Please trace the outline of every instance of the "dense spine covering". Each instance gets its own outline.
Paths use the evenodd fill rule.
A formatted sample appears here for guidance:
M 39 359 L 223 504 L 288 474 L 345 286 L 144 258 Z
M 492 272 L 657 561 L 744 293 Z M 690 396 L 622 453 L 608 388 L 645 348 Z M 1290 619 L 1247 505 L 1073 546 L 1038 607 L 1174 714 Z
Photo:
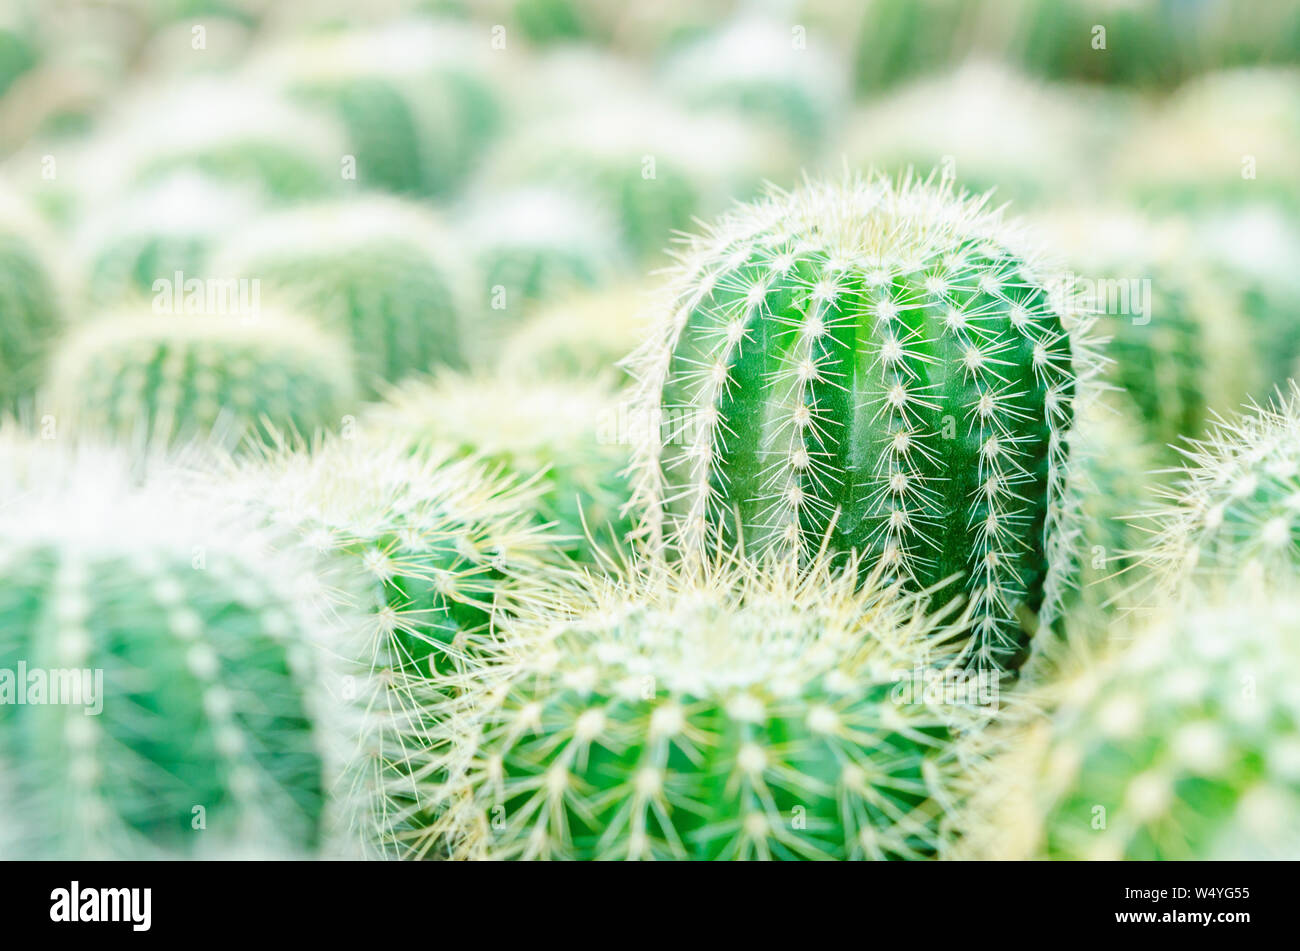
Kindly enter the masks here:
M 17 813 L 11 840 L 0 844 L 5 856 L 76 859 L 198 856 L 309 856 L 326 846 L 331 824 L 326 803 L 338 738 L 322 691 L 328 641 L 345 612 L 320 613 L 320 585 L 313 561 L 271 552 L 266 535 L 245 522 L 221 521 L 165 486 L 133 484 L 120 454 L 5 438 L 0 488 L 0 683 L 6 702 L 0 722 L 0 759 L 8 761 L 6 794 Z
M 347 202 L 305 206 L 268 216 L 235 235 L 214 257 L 214 271 L 260 282 L 261 293 L 278 298 L 330 330 L 348 337 L 356 356 L 358 380 L 367 395 L 375 395 L 383 381 L 395 381 L 408 372 L 463 363 L 469 306 L 455 249 L 436 221 L 417 207 L 397 199 L 376 197 Z
M 633 527 L 620 513 L 630 493 L 624 472 L 629 462 L 629 446 L 618 438 L 617 395 L 603 382 L 549 380 L 525 382 L 503 375 L 475 377 L 445 373 L 431 380 L 411 380 L 391 390 L 360 422 L 362 428 L 380 438 L 441 447 L 455 454 L 476 457 L 536 489 L 532 510 L 537 520 L 554 528 L 556 547 L 575 557 L 591 561 L 595 551 L 615 546 Z
M 1167 592 L 1188 594 L 1207 580 L 1220 581 L 1239 575 L 1263 577 L 1281 586 L 1292 585 L 1300 572 L 1300 386 L 1293 382 L 1288 392 L 1279 392 L 1274 402 L 1266 407 L 1255 406 L 1236 418 L 1217 420 L 1206 439 L 1191 442 L 1184 451 L 1187 460 L 1179 482 L 1164 494 L 1163 504 L 1153 511 L 1144 527 L 1152 536 L 1143 551 L 1143 559 Z
M 973 602 L 978 660 L 1013 667 L 1028 644 L 1026 610 L 1051 621 L 1063 581 L 1068 436 L 1080 388 L 1095 371 L 1085 335 L 1088 323 L 1033 261 L 1010 249 L 1017 237 L 981 202 L 923 182 L 849 178 L 839 183 L 811 183 L 738 209 L 688 246 L 658 313 L 658 328 L 630 364 L 639 384 L 638 406 L 648 438 L 636 450 L 636 505 L 643 513 L 642 534 L 690 559 L 716 542 L 809 555 L 824 545 L 874 558 L 918 590 L 944 583 L 936 600 L 964 593 Z
M 64 320 L 62 298 L 56 279 L 49 266 L 49 251 L 35 217 L 13 196 L 0 190 L 0 407 L 12 409 L 15 404 L 29 399 L 41 381 L 48 359 L 51 342 L 61 331 Z
M 506 654 L 475 677 L 441 720 L 448 779 L 429 793 L 445 808 L 438 821 L 458 856 L 479 859 L 871 859 L 932 857 L 948 848 L 945 829 L 965 768 L 951 739 L 990 713 L 975 703 L 931 701 L 920 691 L 910 695 L 899 686 L 922 670 L 955 673 L 953 654 L 932 653 L 935 618 L 926 616 L 920 599 L 849 571 L 835 574 L 823 564 L 799 575 L 786 564 L 765 568 L 726 558 L 701 575 L 652 564 L 615 579 L 575 577 L 544 606 L 505 626 Z
M 1129 627 L 1101 662 L 1030 694 L 1024 707 L 1052 711 L 995 738 L 985 750 L 996 749 L 967 818 L 956 824 L 965 832 L 961 850 L 967 857 L 1135 860 L 1300 858 L 1300 721 L 1292 678 L 1298 657 L 1300 606 L 1291 595 L 1236 587 L 1189 609 L 1166 607 L 1135 630 Z
M 259 437 L 267 426 L 312 435 L 317 429 L 337 426 L 356 400 L 351 355 L 344 343 L 307 322 L 283 313 L 249 315 L 107 315 L 73 331 L 58 347 L 50 373 L 48 398 L 57 415 L 77 431 L 110 434 L 157 445 L 210 436 L 234 442 L 245 436 Z

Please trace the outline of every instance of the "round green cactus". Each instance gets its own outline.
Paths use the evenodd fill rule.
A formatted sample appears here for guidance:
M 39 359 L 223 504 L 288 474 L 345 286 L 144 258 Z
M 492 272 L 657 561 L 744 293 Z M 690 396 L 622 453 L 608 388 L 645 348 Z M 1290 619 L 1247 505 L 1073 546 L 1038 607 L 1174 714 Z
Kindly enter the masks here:
M 153 296 L 156 281 L 174 282 L 179 272 L 183 280 L 209 277 L 206 267 L 211 250 L 231 232 L 243 226 L 260 208 L 261 196 L 256 189 L 218 182 L 186 170 L 131 192 L 126 199 L 109 207 L 83 227 L 79 240 L 84 260 L 85 286 L 83 298 L 96 308 L 113 307 L 140 296 Z
M 32 26 L 19 10 L 7 9 L 0 16 L 0 96 L 4 95 L 13 82 L 37 65 L 41 57 L 33 35 Z
M 951 655 L 931 654 L 937 625 L 914 596 L 822 566 L 803 574 L 727 560 L 698 575 L 651 563 L 630 577 L 573 579 L 548 605 L 505 626 L 509 655 L 476 676 L 442 723 L 448 778 L 429 795 L 444 806 L 437 823 L 453 844 L 453 855 L 483 859 L 870 859 L 931 857 L 946 850 L 945 819 L 958 793 L 964 765 L 950 740 L 991 711 L 954 693 L 951 704 L 908 689 L 908 678 L 960 676 Z
M 361 200 L 305 206 L 271 215 L 233 237 L 214 257 L 213 271 L 259 281 L 262 292 L 279 297 L 324 326 L 349 338 L 358 363 L 358 379 L 367 395 L 374 395 L 383 381 L 395 381 L 408 372 L 463 363 L 469 307 L 456 251 L 435 220 L 421 209 L 392 198 L 374 197 Z
M 362 186 L 409 194 L 445 194 L 460 183 L 495 134 L 501 107 L 486 64 L 474 51 L 487 49 L 486 40 L 468 34 L 468 28 L 417 20 L 391 23 L 377 29 L 319 33 L 276 51 L 261 66 L 273 82 L 297 100 L 331 111 L 346 129 L 355 160 L 355 178 Z
M 646 440 L 634 450 L 643 535 L 690 558 L 722 542 L 798 554 L 854 550 L 881 562 L 915 589 L 934 589 L 938 604 L 963 593 L 974 604 L 978 660 L 1012 667 L 1021 659 L 1035 624 L 1053 621 L 1065 562 L 1068 439 L 1077 391 L 1095 372 L 1084 320 L 1033 259 L 1015 251 L 1016 235 L 981 203 L 924 183 L 871 178 L 809 184 L 791 194 L 778 191 L 734 213 L 691 243 L 658 311 L 659 326 L 633 361 Z
M 1183 451 L 1188 459 L 1179 484 L 1166 493 L 1165 504 L 1151 513 L 1151 539 L 1142 557 L 1168 591 L 1190 593 L 1204 582 L 1238 576 L 1263 576 L 1283 586 L 1292 585 L 1300 574 L 1300 388 L 1294 383 L 1268 407 L 1255 407 L 1239 417 L 1217 421 L 1206 438 L 1193 442 Z
M 987 780 L 967 819 L 956 824 L 966 832 L 963 848 L 979 858 L 1013 858 L 1167 860 L 1300 857 L 1300 715 L 1296 709 L 1293 672 L 1300 659 L 1300 604 L 1291 596 L 1237 589 L 1187 611 L 1165 609 L 1129 635 L 1134 642 L 1091 668 L 1041 690 L 1028 706 L 1051 709 L 1050 719 L 1038 719 L 999 738 L 1002 752 L 988 762 Z
M 611 375 L 619 362 L 643 340 L 641 312 L 648 298 L 643 287 L 631 285 L 566 297 L 539 311 L 511 333 L 502 348 L 499 365 L 502 374 L 523 379 L 586 379 Z
M 259 435 L 265 427 L 288 428 L 308 434 L 338 424 L 356 400 L 351 357 L 345 344 L 309 323 L 286 315 L 257 313 L 246 316 L 165 314 L 106 316 L 74 331 L 58 348 L 49 376 L 49 398 L 57 414 L 77 431 L 99 431 L 159 445 L 208 436 L 232 441 Z
M 320 583 L 312 561 L 271 552 L 268 536 L 247 524 L 218 518 L 162 485 L 135 486 L 123 458 L 108 452 L 5 438 L 0 488 L 0 687 L 6 703 L 0 723 L 0 758 L 11 764 L 15 840 L 0 844 L 6 855 L 45 859 L 145 858 L 225 855 L 308 856 L 327 846 L 332 820 L 326 800 L 339 737 L 321 689 L 328 641 L 347 612 L 321 613 Z
M 44 375 L 49 352 L 63 325 L 63 307 L 57 282 L 48 265 L 49 252 L 37 220 L 22 203 L 5 191 L 0 191 L 0 407 L 9 408 L 31 397 Z
M 629 461 L 628 441 L 619 439 L 617 397 L 605 383 L 568 380 L 522 382 L 507 375 L 481 376 L 442 375 L 432 380 L 412 380 L 390 392 L 360 423 L 381 437 L 442 446 L 457 454 L 476 456 L 537 488 L 533 511 L 540 522 L 554 526 L 557 547 L 580 559 L 590 559 L 594 552 L 616 544 L 633 526 L 620 513 L 630 494 L 624 473 Z
M 525 187 L 492 194 L 491 198 L 480 202 L 470 211 L 465 233 L 484 283 L 483 294 L 501 309 L 552 301 L 579 288 L 601 286 L 629 264 L 617 224 L 581 196 L 557 188 Z M 496 297 L 503 290 L 504 300 Z
M 371 716 L 352 761 L 353 785 L 360 800 L 371 804 L 357 835 L 368 849 L 399 856 L 438 854 L 442 846 L 429 834 L 430 804 L 420 791 L 418 777 L 431 749 L 428 730 L 439 705 L 457 692 L 454 677 L 479 668 L 496 650 L 492 627 L 496 612 L 506 612 L 548 574 L 543 565 L 553 545 L 531 518 L 536 491 L 514 483 L 472 458 L 457 459 L 436 446 L 413 449 L 409 441 L 345 436 L 328 436 L 308 449 L 298 443 L 266 448 L 258 454 L 238 457 L 205 474 L 209 490 L 292 534 L 296 544 L 336 560 L 365 584 L 365 592 L 340 606 L 359 608 L 365 616 L 342 651 L 364 680 L 353 697 Z

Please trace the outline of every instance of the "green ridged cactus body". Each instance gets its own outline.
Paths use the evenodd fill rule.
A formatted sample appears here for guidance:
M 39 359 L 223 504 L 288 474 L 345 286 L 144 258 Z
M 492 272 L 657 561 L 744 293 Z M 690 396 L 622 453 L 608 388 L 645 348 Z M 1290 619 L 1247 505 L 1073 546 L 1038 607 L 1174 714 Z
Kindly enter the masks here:
M 29 399 L 41 381 L 53 343 L 63 328 L 63 303 L 58 280 L 50 267 L 50 246 L 38 221 L 22 202 L 5 191 L 0 191 L 0 407 L 12 408 L 16 403 Z
M 1153 533 L 1142 556 L 1167 591 L 1188 594 L 1207 581 L 1221 581 L 1239 576 L 1262 577 L 1284 589 L 1300 577 L 1300 388 L 1294 383 L 1268 407 L 1254 407 L 1243 415 L 1217 421 L 1206 438 L 1192 443 L 1185 449 L 1186 463 L 1181 477 L 1143 527 Z
M 1134 628 L 1130 624 L 1108 657 L 1028 696 L 1026 706 L 1051 712 L 1002 736 L 968 820 L 958 822 L 969 857 L 1008 859 L 1192 860 L 1261 858 L 1300 859 L 1300 713 L 1297 709 L 1293 673 L 1300 658 L 1300 605 L 1291 593 L 1232 589 L 1184 611 L 1167 607 Z
M 680 574 L 665 565 L 645 565 L 643 573 L 615 579 L 588 577 L 556 593 L 555 603 L 506 626 L 509 654 L 477 677 L 444 720 L 449 779 L 429 794 L 447 806 L 439 821 L 458 855 L 478 859 L 874 859 L 931 857 L 947 848 L 944 827 L 964 770 L 951 739 L 982 718 L 977 702 L 940 703 L 898 688 L 922 669 L 953 672 L 952 657 L 928 653 L 935 623 L 913 596 L 821 566 L 803 574 L 720 560 L 707 575 Z
M 359 422 L 362 428 L 380 438 L 439 446 L 459 455 L 472 455 L 537 488 L 534 511 L 537 521 L 553 526 L 556 546 L 578 558 L 591 556 L 590 534 L 598 550 L 615 546 L 633 526 L 621 513 L 630 493 L 624 473 L 629 461 L 629 446 L 618 438 L 618 396 L 607 383 L 575 380 L 543 380 L 524 382 L 502 375 L 480 377 L 443 374 L 431 380 L 412 380 L 394 389 Z
M 338 749 L 335 724 L 322 690 L 329 638 L 348 617 L 345 611 L 320 612 L 321 582 L 312 561 L 273 553 L 267 535 L 244 523 L 220 519 L 164 486 L 134 484 L 121 457 L 105 451 L 5 439 L 0 489 L 0 665 L 6 701 L 0 720 L 0 750 L 16 820 L 12 840 L 0 844 L 5 857 L 74 859 L 187 857 L 309 857 L 329 844 L 333 819 L 326 799 Z M 45 682 L 44 703 L 32 691 Z
M 51 367 L 48 396 L 57 416 L 77 431 L 111 434 L 158 445 L 211 436 L 234 443 L 244 436 L 260 436 L 266 426 L 308 434 L 337 425 L 356 400 L 351 354 L 344 343 L 308 322 L 286 314 L 260 313 L 243 316 L 231 314 L 109 314 L 73 331 L 60 345 Z
M 407 373 L 463 363 L 468 342 L 466 331 L 469 307 L 457 251 L 436 220 L 417 207 L 393 198 L 376 196 L 352 201 L 304 206 L 267 216 L 236 235 L 214 257 L 213 272 L 259 281 L 262 294 L 282 300 L 331 331 L 347 337 L 356 356 L 358 379 L 367 395 L 374 395 L 384 381 L 395 381 Z
M 272 82 L 295 99 L 331 113 L 345 127 L 355 161 L 355 179 L 361 186 L 399 193 L 425 195 L 445 194 L 458 186 L 497 131 L 501 108 L 486 59 L 487 42 L 456 25 L 414 20 L 393 22 L 375 29 L 321 33 L 272 53 L 261 67 Z
M 1083 319 L 1034 260 L 1013 249 L 1017 236 L 979 201 L 927 184 L 871 178 L 808 184 L 739 209 L 689 245 L 658 309 L 658 328 L 630 363 L 638 378 L 647 439 L 636 451 L 637 501 L 650 544 L 665 543 L 689 559 L 718 539 L 756 551 L 860 551 L 919 590 L 938 585 L 937 602 L 964 593 L 975 605 L 975 653 L 980 660 L 1013 666 L 1021 658 L 1035 624 L 1053 620 L 1065 563 L 1068 437 L 1078 390 L 1095 372 Z

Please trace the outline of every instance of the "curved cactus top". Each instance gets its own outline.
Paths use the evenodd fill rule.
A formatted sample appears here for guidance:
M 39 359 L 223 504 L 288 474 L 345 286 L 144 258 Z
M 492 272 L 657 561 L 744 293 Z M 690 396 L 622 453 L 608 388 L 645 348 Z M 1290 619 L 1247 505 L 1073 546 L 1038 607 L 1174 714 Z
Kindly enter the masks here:
M 271 535 L 252 523 L 218 515 L 163 479 L 142 484 L 124 453 L 58 441 L 41 442 L 2 433 L 0 451 L 0 668 L 45 672 L 51 689 L 76 679 L 81 693 L 46 694 L 46 702 L 9 706 L 0 725 L 0 758 L 14 766 L 6 793 L 17 810 L 16 841 L 0 844 L 6 853 L 43 858 L 134 858 L 167 855 L 312 855 L 332 832 L 326 791 L 348 733 L 342 714 L 325 697 L 329 652 L 351 616 L 346 608 L 324 613 L 323 584 L 314 559 L 277 551 Z
M 259 281 L 263 293 L 283 298 L 301 313 L 350 338 L 358 363 L 358 380 L 371 396 L 383 381 L 395 381 L 408 372 L 462 363 L 467 342 L 464 332 L 471 306 L 457 249 L 436 218 L 418 206 L 395 198 L 374 196 L 356 200 L 307 205 L 266 216 L 235 235 L 213 257 L 214 272 Z
M 981 718 L 975 704 L 932 702 L 899 686 L 956 672 L 950 654 L 932 653 L 937 620 L 926 616 L 918 601 L 870 579 L 864 587 L 854 570 L 838 575 L 822 565 L 800 575 L 785 565 L 768 570 L 741 559 L 724 559 L 707 574 L 685 575 L 653 563 L 620 578 L 576 577 L 539 609 L 506 626 L 506 658 L 476 676 L 441 721 L 447 741 L 446 781 L 428 792 L 446 808 L 436 826 L 452 840 L 454 854 L 489 859 L 520 858 L 895 858 L 931 856 L 944 847 L 942 820 L 956 793 L 962 766 L 948 740 Z
M 619 285 L 606 290 L 572 295 L 545 307 L 510 334 L 502 348 L 498 367 L 502 374 L 519 378 L 590 378 L 622 374 L 616 366 L 643 338 L 643 311 L 649 297 L 641 285 Z
M 957 196 L 948 186 L 873 177 L 807 185 L 739 208 L 688 244 L 656 314 L 657 328 L 629 364 L 638 381 L 644 440 L 635 450 L 637 508 L 652 546 L 666 543 L 688 558 L 708 549 L 718 536 L 754 549 L 810 554 L 825 546 L 876 558 L 920 589 L 948 581 L 943 598 L 963 591 L 975 602 L 980 653 L 1008 663 L 1027 641 L 1025 611 L 1054 613 L 1067 534 L 1066 459 L 1074 404 L 1096 370 L 1084 318 L 1075 313 L 1066 294 L 1034 255 L 1017 250 L 1021 239 L 979 200 Z
M 229 440 L 256 435 L 267 425 L 310 434 L 319 428 L 337 425 L 356 400 L 351 355 L 344 342 L 289 314 L 259 309 L 244 316 L 224 313 L 185 314 L 183 290 L 180 313 L 107 315 L 77 329 L 59 345 L 50 371 L 48 397 L 56 413 L 75 430 L 117 434 L 156 446 L 210 434 Z M 210 302 L 206 297 L 195 305 L 202 310 Z
M 847 102 L 846 75 L 831 49 L 823 48 L 816 36 L 808 37 L 806 29 L 777 20 L 752 15 L 738 17 L 673 54 L 661 69 L 666 82 L 684 101 L 700 107 L 732 108 L 776 124 L 790 136 L 805 143 L 804 151 L 809 151 L 825 137 Z
M 1026 708 L 1051 710 L 1051 716 L 993 736 L 998 753 L 988 761 L 968 818 L 957 823 L 971 857 L 1133 860 L 1288 858 L 1300 857 L 1300 716 L 1292 676 L 1300 657 L 1300 603 L 1290 594 L 1260 592 L 1249 587 L 1212 592 L 1204 602 L 1183 611 L 1166 607 L 1124 638 L 1108 658 L 1026 697 Z
M 1152 536 L 1142 555 L 1166 590 L 1189 595 L 1205 580 L 1243 575 L 1261 575 L 1283 585 L 1293 584 L 1300 573 L 1300 387 L 1293 381 L 1288 392 L 1280 392 L 1269 407 L 1254 406 L 1237 418 L 1216 420 L 1207 439 L 1190 442 L 1184 453 L 1188 458 L 1179 485 L 1165 494 L 1165 504 L 1150 514 Z
M 628 464 L 628 441 L 619 437 L 617 396 L 606 383 L 571 380 L 523 381 L 505 374 L 477 377 L 445 373 L 432 380 L 411 380 L 393 389 L 359 423 L 384 439 L 407 440 L 413 445 L 428 444 L 475 456 L 504 469 L 520 482 L 535 484 L 539 491 L 535 511 L 540 521 L 554 525 L 558 543 L 577 556 L 587 551 L 586 536 L 591 533 L 602 543 L 616 542 L 631 527 L 618 516 L 629 495 L 623 473 Z
M 64 282 L 51 263 L 59 260 L 53 253 L 52 238 L 32 210 L 8 189 L 0 188 L 0 407 L 11 410 L 16 403 L 30 398 L 42 379 L 51 345 L 61 331 L 65 319 Z

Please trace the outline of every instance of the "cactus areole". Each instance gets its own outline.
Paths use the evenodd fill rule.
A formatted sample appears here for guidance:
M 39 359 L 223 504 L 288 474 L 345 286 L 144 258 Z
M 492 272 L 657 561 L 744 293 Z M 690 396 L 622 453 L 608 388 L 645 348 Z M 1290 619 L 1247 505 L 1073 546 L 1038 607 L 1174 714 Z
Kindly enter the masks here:
M 1055 590 L 1052 549 L 1059 541 L 1068 428 L 1074 413 L 1077 362 L 1061 287 L 1052 288 L 1040 265 L 1016 250 L 1016 236 L 984 202 L 926 182 L 847 178 L 839 183 L 811 183 L 739 208 L 686 246 L 659 314 L 659 329 L 630 362 L 640 382 L 649 438 L 638 454 L 638 501 L 644 512 L 643 534 L 688 559 L 718 541 L 764 551 L 778 545 L 804 557 L 823 546 L 881 561 L 920 590 L 936 585 L 936 602 L 964 595 L 976 608 L 972 658 L 1001 667 L 1016 667 Z

